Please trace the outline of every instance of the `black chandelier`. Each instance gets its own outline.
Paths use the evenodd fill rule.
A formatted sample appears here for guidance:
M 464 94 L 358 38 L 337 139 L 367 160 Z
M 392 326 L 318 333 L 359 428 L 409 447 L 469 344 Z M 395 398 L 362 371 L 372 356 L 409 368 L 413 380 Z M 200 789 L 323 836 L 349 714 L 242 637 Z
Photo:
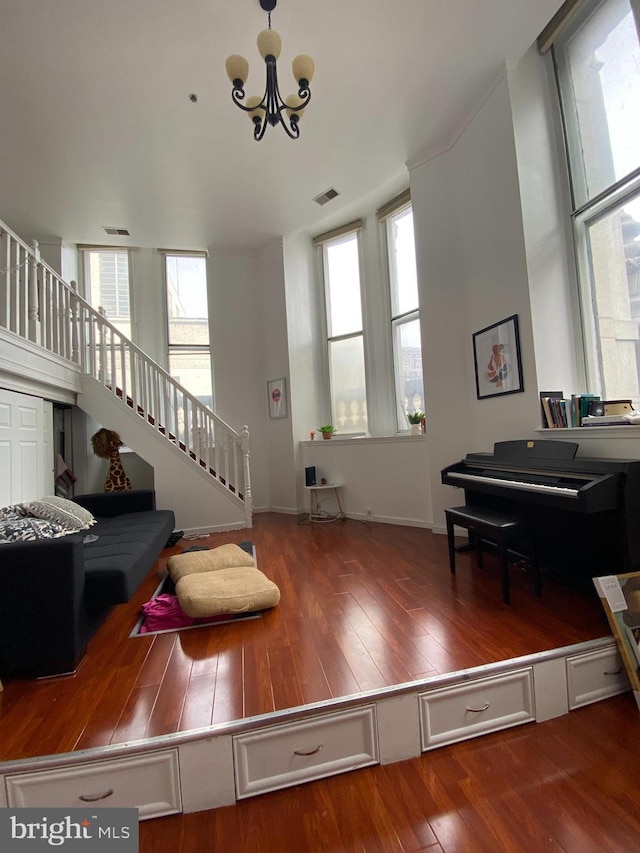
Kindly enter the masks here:
M 293 75 L 299 86 L 298 93 L 282 98 L 279 91 L 276 64 L 281 48 L 281 40 L 279 34 L 271 29 L 271 11 L 275 8 L 277 0 L 259 0 L 261 8 L 268 13 L 268 29 L 260 32 L 257 38 L 258 49 L 266 64 L 266 89 L 262 98 L 253 94 L 243 103 L 245 96 L 244 86 L 248 76 L 248 62 L 243 56 L 232 55 L 227 58 L 225 65 L 227 73 L 233 85 L 232 99 L 240 108 L 248 113 L 254 124 L 254 138 L 257 142 L 262 139 L 268 124 L 275 126 L 280 123 L 290 138 L 296 139 L 300 136 L 299 121 L 310 99 L 309 84 L 314 74 L 314 63 L 310 56 L 304 55 L 296 56 L 292 63 Z

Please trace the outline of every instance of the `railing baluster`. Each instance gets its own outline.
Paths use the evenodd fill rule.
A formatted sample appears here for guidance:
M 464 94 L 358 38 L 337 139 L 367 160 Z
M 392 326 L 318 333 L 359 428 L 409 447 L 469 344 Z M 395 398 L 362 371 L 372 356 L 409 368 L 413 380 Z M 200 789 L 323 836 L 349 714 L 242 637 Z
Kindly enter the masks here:
M 38 243 L 34 240 L 32 244 L 32 253 L 28 257 L 28 276 L 27 309 L 28 315 L 27 336 L 29 340 L 37 344 L 40 344 L 40 322 L 38 302 L 38 263 L 39 259 L 38 250 Z
M 0 229 L 0 270 L 2 271 L 0 275 L 0 326 L 8 328 L 9 322 L 9 308 L 10 304 L 9 285 L 10 251 L 10 236 L 4 229 Z

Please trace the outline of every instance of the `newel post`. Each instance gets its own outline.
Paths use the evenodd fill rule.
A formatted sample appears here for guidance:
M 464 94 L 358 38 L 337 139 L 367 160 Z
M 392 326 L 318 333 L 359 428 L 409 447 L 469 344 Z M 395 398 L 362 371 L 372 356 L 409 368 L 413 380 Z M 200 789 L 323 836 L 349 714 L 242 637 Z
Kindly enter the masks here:
M 249 429 L 247 425 L 243 425 L 239 433 L 239 437 L 238 441 L 242 455 L 242 459 L 244 486 L 244 493 L 245 513 L 246 523 L 248 528 L 252 528 L 252 498 L 249 461 Z
M 29 269 L 27 295 L 28 321 L 27 338 L 36 344 L 40 344 L 40 329 L 41 331 L 38 289 L 38 272 L 40 259 L 39 255 L 38 242 L 34 239 L 31 244 L 32 253 L 29 257 Z

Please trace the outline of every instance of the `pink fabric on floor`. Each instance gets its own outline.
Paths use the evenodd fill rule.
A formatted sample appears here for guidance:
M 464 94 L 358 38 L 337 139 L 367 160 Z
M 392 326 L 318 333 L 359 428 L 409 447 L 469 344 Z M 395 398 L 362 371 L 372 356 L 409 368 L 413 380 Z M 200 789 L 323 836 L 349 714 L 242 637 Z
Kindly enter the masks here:
M 177 596 L 168 594 L 162 594 L 142 605 L 142 609 L 144 616 L 144 621 L 140 628 L 140 633 L 152 632 L 164 630 L 177 629 L 183 627 L 188 627 L 196 624 L 196 619 L 187 615 L 181 608 Z

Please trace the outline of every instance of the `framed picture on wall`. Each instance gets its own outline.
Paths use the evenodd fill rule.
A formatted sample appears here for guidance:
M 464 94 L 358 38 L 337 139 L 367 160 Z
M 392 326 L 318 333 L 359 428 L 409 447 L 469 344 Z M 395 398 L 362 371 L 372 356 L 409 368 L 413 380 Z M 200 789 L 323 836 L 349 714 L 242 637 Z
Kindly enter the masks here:
M 477 398 L 481 399 L 524 391 L 517 315 L 513 315 L 473 334 L 473 348 Z
M 286 418 L 288 415 L 288 409 L 286 389 L 286 379 L 282 378 L 267 381 L 267 388 L 269 415 L 270 419 Z

